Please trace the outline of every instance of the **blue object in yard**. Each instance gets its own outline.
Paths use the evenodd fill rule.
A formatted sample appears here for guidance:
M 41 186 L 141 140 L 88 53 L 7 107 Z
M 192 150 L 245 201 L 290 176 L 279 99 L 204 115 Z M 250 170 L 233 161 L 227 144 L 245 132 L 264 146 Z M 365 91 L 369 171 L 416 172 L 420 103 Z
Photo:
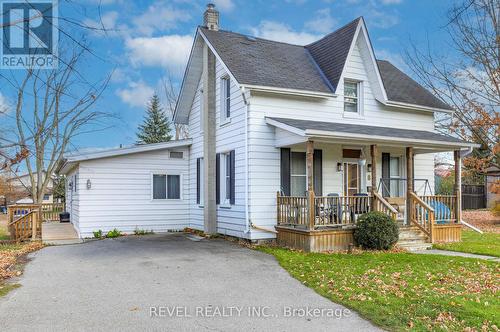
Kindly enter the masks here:
M 4 206 L 0 206 L 0 213 L 5 214 L 7 214 L 7 208 Z
M 438 224 L 446 224 L 450 223 L 451 217 L 451 211 L 449 207 L 445 204 L 441 202 L 433 200 L 429 202 L 429 204 L 434 210 L 435 217 L 437 225 Z

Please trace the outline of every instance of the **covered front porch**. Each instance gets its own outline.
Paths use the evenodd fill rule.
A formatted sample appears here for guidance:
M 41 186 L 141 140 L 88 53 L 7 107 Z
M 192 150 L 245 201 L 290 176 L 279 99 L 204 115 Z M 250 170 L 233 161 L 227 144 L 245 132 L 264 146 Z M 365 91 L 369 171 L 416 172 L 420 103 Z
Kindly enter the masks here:
M 322 123 L 294 120 L 290 122 L 285 119 L 268 119 L 268 123 L 276 127 L 276 146 L 281 149 L 281 188 L 277 195 L 277 240 L 279 244 L 308 251 L 321 251 L 346 249 L 353 244 L 353 233 L 359 216 L 369 211 L 379 211 L 388 215 L 400 226 L 401 233 L 400 238 L 406 238 L 409 231 L 418 234 L 426 243 L 461 241 L 460 165 L 466 144 L 451 137 L 436 134 L 432 137 L 408 139 L 405 135 L 416 135 L 415 131 L 400 130 L 383 132 L 379 135 L 370 135 L 370 126 L 346 125 L 350 131 L 369 128 L 366 134 L 308 129 Z M 455 185 L 454 195 L 434 195 L 433 167 L 433 153 L 453 151 L 455 160 Z

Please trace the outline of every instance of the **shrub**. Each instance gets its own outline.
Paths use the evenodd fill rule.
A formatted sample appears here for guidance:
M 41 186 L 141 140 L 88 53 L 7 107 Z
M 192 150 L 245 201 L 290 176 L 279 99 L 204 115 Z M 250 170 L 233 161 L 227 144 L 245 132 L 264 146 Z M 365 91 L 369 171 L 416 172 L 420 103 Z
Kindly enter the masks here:
M 152 230 L 149 231 L 141 229 L 136 228 L 134 231 L 134 234 L 137 235 L 143 235 L 154 234 L 154 231 Z
M 492 210 L 493 214 L 496 216 L 500 216 L 500 202 L 497 202 L 495 206 Z
M 94 238 L 97 238 L 98 239 L 102 238 L 102 230 L 97 230 L 99 231 L 93 231 Z
M 385 214 L 378 212 L 370 212 L 360 216 L 357 222 L 357 227 L 354 232 L 354 239 L 358 245 L 365 249 L 387 250 L 393 247 L 396 242 L 398 241 L 399 235 L 398 227 L 394 220 Z
M 112 230 L 107 233 L 106 237 L 109 238 L 114 238 L 118 237 L 122 235 L 120 230 L 119 232 L 119 230 L 115 228 L 115 229 Z

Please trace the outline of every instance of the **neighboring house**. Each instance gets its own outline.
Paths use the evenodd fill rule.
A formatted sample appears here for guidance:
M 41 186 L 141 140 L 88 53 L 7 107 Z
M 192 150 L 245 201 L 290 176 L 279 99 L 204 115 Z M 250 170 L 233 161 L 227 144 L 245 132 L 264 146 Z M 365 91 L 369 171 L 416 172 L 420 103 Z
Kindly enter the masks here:
M 431 195 L 427 188 L 434 188 L 434 153 L 454 150 L 458 166 L 462 156 L 472 150 L 473 144 L 434 131 L 435 113 L 453 113 L 452 109 L 435 97 L 389 62 L 376 59 L 363 18 L 359 18 L 310 45 L 301 46 L 261 39 L 219 29 L 219 13 L 210 4 L 204 15 L 204 25 L 197 29 L 173 121 L 189 126 L 190 140 L 159 145 L 141 146 L 90 155 L 68 157 L 63 170 L 78 186 L 74 193 L 78 208 L 73 207 L 73 220 L 83 236 L 90 236 L 93 230 L 119 228 L 130 232 L 135 226 L 146 229 L 180 229 L 186 227 L 253 240 L 276 238 L 283 244 L 304 243 L 305 250 L 322 250 L 347 246 L 352 239 L 352 228 L 358 215 L 369 210 L 380 210 L 395 216 L 406 224 L 418 222 L 430 239 L 436 230 L 429 230 L 425 219 L 434 214 L 430 207 L 411 195 Z M 455 223 L 461 217 L 455 197 L 444 208 L 435 211 L 437 222 Z M 322 248 L 313 248 L 309 238 L 318 235 L 330 236 Z M 182 146 L 184 153 L 181 166 L 168 155 Z M 406 211 L 415 209 L 417 204 L 425 214 L 408 217 Z M 453 229 L 455 241 L 460 233 L 460 225 L 454 224 Z M 175 188 L 180 180 L 183 185 L 180 199 Z M 176 194 L 172 201 L 167 197 L 171 189 Z M 436 205 L 440 198 L 435 198 L 427 203 Z M 126 212 L 118 214 L 119 210 L 126 207 Z M 88 205 L 82 199 L 88 195 Z M 319 234 L 323 228 L 330 231 Z M 180 174 L 181 178 L 168 178 Z M 85 186 L 90 180 L 91 188 Z
M 13 174 L 8 181 L 20 192 L 25 192 L 26 196 L 20 199 L 16 199 L 15 201 L 9 202 L 9 204 L 33 204 L 33 199 L 31 196 L 31 183 L 30 176 L 27 172 L 26 174 L 18 175 Z M 51 204 L 54 202 L 53 193 L 53 181 L 51 177 L 48 184 L 47 188 L 44 194 L 42 203 Z M 44 179 L 47 176 L 45 170 L 42 174 Z M 37 183 L 37 177 L 35 173 L 35 183 Z
M 497 192 L 497 190 L 493 190 L 493 186 L 498 186 L 500 183 L 500 171 L 497 167 L 491 166 L 486 171 L 486 188 L 487 192 L 486 196 L 487 204 L 486 204 L 488 208 L 493 208 L 500 203 L 500 193 Z

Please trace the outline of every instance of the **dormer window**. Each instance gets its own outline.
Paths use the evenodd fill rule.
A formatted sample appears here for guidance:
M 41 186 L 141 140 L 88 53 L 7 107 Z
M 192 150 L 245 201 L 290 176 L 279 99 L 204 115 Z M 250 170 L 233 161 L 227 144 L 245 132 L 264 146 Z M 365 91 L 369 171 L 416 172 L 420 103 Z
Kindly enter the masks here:
M 230 118 L 231 112 L 231 101 L 230 78 L 226 76 L 221 78 L 220 96 L 221 110 L 221 123 L 225 123 Z
M 360 92 L 360 88 L 361 82 L 345 81 L 344 84 L 344 112 L 351 113 L 359 113 L 360 107 L 359 108 L 360 103 L 359 100 Z

